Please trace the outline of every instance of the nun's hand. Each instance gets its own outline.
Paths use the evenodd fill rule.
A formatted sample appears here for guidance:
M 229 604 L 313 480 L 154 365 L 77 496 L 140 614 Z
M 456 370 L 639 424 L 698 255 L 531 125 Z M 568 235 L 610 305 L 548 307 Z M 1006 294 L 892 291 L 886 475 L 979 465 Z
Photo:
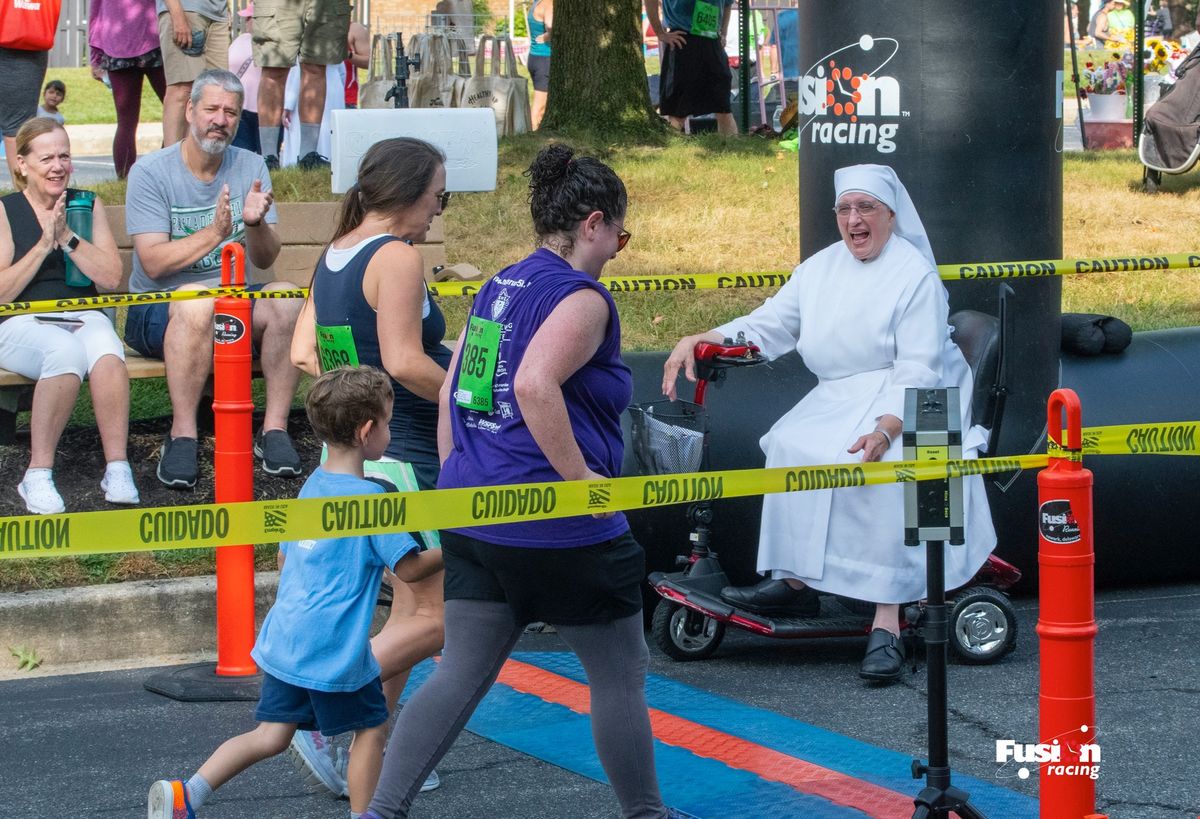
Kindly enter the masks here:
M 867 434 L 861 436 L 849 447 L 848 452 L 852 454 L 863 451 L 862 462 L 879 462 L 890 447 L 888 440 L 885 434 L 877 429 Z

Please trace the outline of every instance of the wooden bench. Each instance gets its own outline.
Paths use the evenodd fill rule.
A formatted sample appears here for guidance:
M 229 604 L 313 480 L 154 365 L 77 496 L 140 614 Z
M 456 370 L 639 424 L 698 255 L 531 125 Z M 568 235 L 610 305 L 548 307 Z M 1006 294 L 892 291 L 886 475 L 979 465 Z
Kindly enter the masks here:
M 283 246 L 273 267 L 261 271 L 248 263 L 247 278 L 250 282 L 289 281 L 301 287 L 308 287 L 319 256 L 332 237 L 340 203 L 279 203 L 277 207 L 279 220 L 276 226 Z M 29 409 L 34 382 L 16 373 L 0 368 L 0 445 L 14 442 L 17 412 Z M 133 242 L 125 230 L 125 206 L 106 206 L 107 217 L 116 239 L 124 271 L 121 287 L 114 292 L 127 292 L 132 268 Z M 417 246 L 425 263 L 426 278 L 431 281 L 435 270 L 446 264 L 442 216 L 436 216 L 433 221 L 425 242 Z M 163 361 L 143 357 L 126 347 L 126 362 L 130 379 L 166 377 Z

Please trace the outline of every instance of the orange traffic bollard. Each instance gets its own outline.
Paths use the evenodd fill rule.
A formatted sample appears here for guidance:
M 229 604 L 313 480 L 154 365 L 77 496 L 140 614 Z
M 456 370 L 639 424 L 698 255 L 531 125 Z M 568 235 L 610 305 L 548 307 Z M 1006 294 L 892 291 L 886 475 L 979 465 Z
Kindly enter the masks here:
M 214 314 L 214 355 L 215 499 L 217 503 L 253 501 L 252 415 L 254 408 L 251 391 L 252 365 L 251 300 L 234 296 L 216 298 Z M 254 545 L 223 546 L 216 550 L 217 589 L 216 594 L 217 650 L 216 674 L 220 676 L 243 676 L 258 673 L 251 655 L 255 637 Z M 233 241 L 221 251 L 222 286 L 245 286 L 244 247 Z
M 1080 819 L 1095 813 L 1095 777 L 1099 774 L 1100 750 L 1096 740 L 1094 681 L 1094 641 L 1097 630 L 1094 614 L 1093 570 L 1094 564 L 1092 498 L 1093 475 L 1082 465 L 1081 408 L 1077 394 L 1067 388 L 1052 392 L 1048 406 L 1048 429 L 1051 440 L 1060 447 L 1051 446 L 1049 466 L 1038 474 L 1039 586 L 1039 618 L 1036 629 L 1040 639 L 1040 816 L 1044 819 Z M 1067 414 L 1067 433 L 1065 441 L 1062 432 L 1062 413 Z

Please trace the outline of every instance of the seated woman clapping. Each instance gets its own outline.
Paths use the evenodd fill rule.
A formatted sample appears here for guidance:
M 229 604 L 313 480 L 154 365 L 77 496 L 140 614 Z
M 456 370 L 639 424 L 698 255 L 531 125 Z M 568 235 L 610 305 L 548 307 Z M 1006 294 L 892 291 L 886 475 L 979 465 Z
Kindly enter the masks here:
M 109 503 L 138 504 L 138 493 L 127 459 L 129 387 L 123 346 L 107 316 L 98 309 L 12 316 L 0 322 L 0 366 L 36 381 L 30 424 L 31 450 L 29 466 L 17 489 L 31 514 L 52 514 L 66 511 L 53 479 L 55 450 L 85 377 L 89 382 L 107 468 L 101 486 Z M 27 121 L 16 134 L 16 192 L 0 198 L 0 302 L 71 298 L 96 294 L 96 283 L 107 288 L 119 287 L 122 271 L 117 247 L 99 197 L 93 200 L 91 237 L 80 237 L 66 223 L 66 202 L 85 192 L 67 188 L 72 169 L 69 137 L 61 125 L 45 117 Z

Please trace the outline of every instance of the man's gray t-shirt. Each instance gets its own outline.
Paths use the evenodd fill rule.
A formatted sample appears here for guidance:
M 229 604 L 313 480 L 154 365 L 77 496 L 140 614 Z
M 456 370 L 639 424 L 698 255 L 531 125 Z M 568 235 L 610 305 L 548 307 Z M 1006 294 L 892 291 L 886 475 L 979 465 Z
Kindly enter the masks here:
M 185 12 L 193 12 L 212 20 L 221 21 L 230 19 L 230 14 L 228 0 L 181 0 L 180 4 Z M 164 0 L 156 0 L 156 14 L 161 15 L 168 12 Z
M 180 142 L 140 158 L 130 169 L 126 195 L 126 231 L 130 236 L 146 233 L 168 234 L 172 241 L 186 237 L 212 224 L 217 200 L 224 185 L 229 185 L 233 232 L 222 244 L 188 268 L 153 279 L 146 274 L 135 250 L 130 285 L 131 292 L 169 291 L 186 284 L 218 285 L 220 281 L 220 251 L 224 245 L 234 241 L 245 244 L 245 230 L 242 217 L 244 199 L 256 179 L 261 180 L 263 192 L 272 190 L 271 182 L 263 157 L 256 153 L 230 146 L 225 151 L 220 168 L 212 181 L 205 183 L 195 177 L 183 162 Z M 264 218 L 269 225 L 277 222 L 276 209 L 273 204 Z

